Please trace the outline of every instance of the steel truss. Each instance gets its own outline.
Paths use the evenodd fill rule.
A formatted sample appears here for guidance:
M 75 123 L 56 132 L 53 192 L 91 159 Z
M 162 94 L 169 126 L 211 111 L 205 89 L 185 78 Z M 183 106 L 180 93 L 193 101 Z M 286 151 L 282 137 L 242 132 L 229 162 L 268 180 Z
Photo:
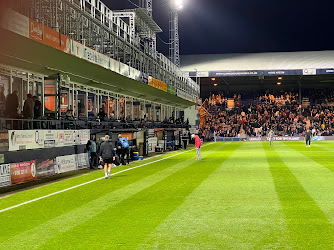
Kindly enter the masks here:
M 174 87 L 183 91 L 194 98 L 199 98 L 200 92 L 199 86 L 192 80 L 188 77 L 185 77 L 178 68 L 179 60 L 174 60 L 175 65 L 169 61 L 166 57 L 156 51 L 156 32 L 151 28 L 154 22 L 151 17 L 152 13 L 152 0 L 143 0 L 146 4 L 146 18 L 141 9 L 121 11 L 112 11 L 99 0 L 11 0 L 13 9 L 59 32 L 92 48 L 136 69 L 173 86 Z M 174 49 L 176 50 L 180 44 L 174 40 Z M 173 32 L 178 31 L 178 27 L 174 27 Z M 140 17 L 136 14 L 139 13 Z

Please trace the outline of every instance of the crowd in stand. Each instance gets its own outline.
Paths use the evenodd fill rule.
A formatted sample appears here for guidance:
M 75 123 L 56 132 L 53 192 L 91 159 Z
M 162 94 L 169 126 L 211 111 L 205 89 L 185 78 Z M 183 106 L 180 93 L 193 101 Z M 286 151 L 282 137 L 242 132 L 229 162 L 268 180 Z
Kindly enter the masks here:
M 240 94 L 233 97 L 236 106 L 233 108 L 227 108 L 227 98 L 222 95 L 212 95 L 207 102 L 208 109 L 211 115 L 206 118 L 206 122 L 202 130 L 208 137 L 214 133 L 220 137 L 234 137 L 261 136 L 266 136 L 271 128 L 277 136 L 295 136 L 303 134 L 308 127 L 312 131 L 314 135 L 318 135 L 325 136 L 334 135 L 334 115 L 333 106 L 324 105 L 324 103 L 316 105 L 299 105 L 299 97 L 298 93 L 290 92 L 286 92 L 280 95 L 266 94 L 258 96 L 254 96 L 253 102 L 247 105 L 237 105 L 243 100 Z M 333 93 L 329 91 L 328 96 L 324 96 L 323 100 L 327 100 L 326 105 L 333 97 Z M 318 92 L 315 90 L 312 99 Z

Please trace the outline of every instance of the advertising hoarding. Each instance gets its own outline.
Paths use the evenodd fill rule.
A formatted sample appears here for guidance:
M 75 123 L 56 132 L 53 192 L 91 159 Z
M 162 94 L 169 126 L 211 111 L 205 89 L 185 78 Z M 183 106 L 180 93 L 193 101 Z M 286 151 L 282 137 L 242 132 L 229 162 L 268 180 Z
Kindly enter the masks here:
M 36 165 L 37 177 L 45 177 L 54 175 L 57 167 L 57 163 L 55 158 L 51 158 L 53 159 L 42 159 L 36 160 Z
M 148 78 L 148 85 L 149 85 L 155 88 L 162 90 L 162 91 L 167 92 L 167 84 L 150 76 Z
M 90 130 L 8 130 L 8 145 L 9 151 L 23 150 L 30 149 L 47 148 L 69 146 L 78 145 L 82 144 L 86 144 L 90 137 Z
M 29 22 L 29 38 L 38 42 L 43 42 L 43 25 L 39 23 L 32 19 L 30 19 Z
M 75 56 L 80 58 L 84 58 L 84 56 L 85 46 L 82 44 L 74 40 L 72 40 L 72 47 L 71 54 Z
M 86 59 L 86 60 L 103 67 L 109 69 L 109 57 L 94 50 L 85 46 L 84 49 L 84 53 L 83 58 Z
M 120 64 L 121 63 L 116 60 L 112 58 L 110 58 L 109 67 L 110 70 L 115 72 L 118 73 L 119 73 Z
M 81 153 L 83 154 L 78 154 L 76 155 L 77 159 L 77 169 L 81 169 L 88 168 L 90 167 L 89 162 L 88 153 Z
M 42 43 L 46 45 L 62 51 L 66 53 L 71 53 L 71 39 L 68 37 L 60 33 L 53 29 L 43 25 L 39 23 L 32 19 L 30 19 L 29 22 L 29 38 L 38 42 Z
M 11 177 L 10 164 L 2 164 L 4 165 L 0 165 L 0 187 L 8 186 L 11 185 Z
M 14 184 L 16 184 L 24 182 L 31 180 L 33 180 L 37 178 L 36 166 L 35 161 L 26 161 L 28 162 L 14 163 L 10 164 L 11 179 L 11 183 Z
M 76 170 L 77 169 L 76 156 L 77 155 L 68 155 L 66 156 L 60 156 L 56 158 L 57 163 L 56 172 L 55 170 L 56 174 L 58 174 L 63 173 Z
M 146 84 L 148 84 L 148 80 L 149 76 L 145 73 L 144 72 L 140 72 L 140 74 L 138 78 L 136 78 L 136 80 Z
M 87 143 L 90 139 L 90 130 L 80 130 L 78 131 L 79 133 L 79 141 L 80 139 L 79 143 L 82 145 L 88 144 Z
M 129 77 L 130 77 L 130 68 L 129 66 L 125 64 L 120 62 L 119 65 L 119 73 L 124 76 Z
M 44 135 L 43 130 L 9 130 L 8 132 L 9 144 L 9 151 L 21 150 L 32 149 L 43 148 L 44 146 Z
M 67 146 L 71 146 L 76 144 L 76 140 L 77 134 L 75 130 L 58 130 L 57 133 L 57 139 L 56 146 L 59 147 Z
M 47 130 L 43 131 L 44 133 L 44 148 L 51 148 L 56 146 L 57 130 Z

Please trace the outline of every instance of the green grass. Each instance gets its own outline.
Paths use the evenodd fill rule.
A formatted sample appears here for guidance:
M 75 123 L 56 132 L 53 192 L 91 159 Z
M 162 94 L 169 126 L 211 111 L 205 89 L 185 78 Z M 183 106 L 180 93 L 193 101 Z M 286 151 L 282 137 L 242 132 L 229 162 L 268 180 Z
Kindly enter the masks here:
M 311 148 L 306 148 L 303 142 L 275 142 L 272 148 L 265 142 L 211 143 L 202 148 L 202 162 L 195 161 L 195 151 L 180 151 L 130 165 L 129 168 L 174 155 L 173 157 L 116 175 L 109 179 L 104 179 L 0 213 L 0 249 L 105 249 L 109 248 L 120 249 L 334 249 L 334 142 L 313 142 Z M 28 190 L 0 199 L 0 210 L 104 176 L 102 170 L 96 172 Z M 111 170 L 115 173 L 127 167 L 119 167 Z

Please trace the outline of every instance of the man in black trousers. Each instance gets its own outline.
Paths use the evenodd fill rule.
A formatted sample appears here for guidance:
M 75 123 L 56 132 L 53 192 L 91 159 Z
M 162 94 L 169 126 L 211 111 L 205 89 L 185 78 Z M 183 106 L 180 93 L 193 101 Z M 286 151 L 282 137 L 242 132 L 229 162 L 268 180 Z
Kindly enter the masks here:
M 311 137 L 312 137 L 311 133 L 309 129 L 308 128 L 305 134 L 306 147 L 310 147 Z

